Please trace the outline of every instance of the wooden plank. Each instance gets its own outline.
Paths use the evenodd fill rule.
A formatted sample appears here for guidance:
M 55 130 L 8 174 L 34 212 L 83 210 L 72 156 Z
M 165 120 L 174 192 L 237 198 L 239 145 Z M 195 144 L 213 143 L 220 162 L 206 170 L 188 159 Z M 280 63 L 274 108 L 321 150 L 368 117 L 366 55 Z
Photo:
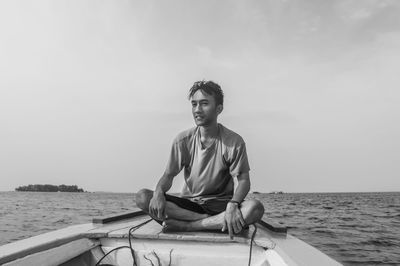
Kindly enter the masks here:
M 261 225 L 269 230 L 273 232 L 287 234 L 287 227 L 283 225 L 276 223 L 270 219 L 264 216 L 262 220 L 258 222 Z
M 153 220 L 148 223 L 136 229 L 131 235 L 137 238 L 152 238 L 157 239 L 159 234 L 162 232 L 162 226 L 155 221 Z M 128 235 L 129 227 L 128 229 L 120 230 L 113 231 L 113 232 L 109 234 L 109 237 L 119 237 L 117 236 L 124 237 L 128 237 Z M 146 219 L 137 222 L 133 225 L 137 225 L 149 219 L 151 217 L 146 217 Z
M 129 228 L 139 224 L 144 221 L 148 220 L 151 217 L 147 216 L 139 216 L 134 219 L 123 220 L 116 222 L 102 225 L 90 230 L 83 234 L 85 237 L 92 238 L 98 238 L 107 237 L 109 233 L 118 230 L 122 229 L 127 231 L 128 233 Z
M 230 239 L 230 238 L 227 232 L 223 233 L 218 230 L 214 231 L 204 231 L 182 232 L 170 232 L 162 233 L 162 226 L 153 220 L 139 228 L 132 233 L 133 238 L 142 239 L 167 240 L 187 241 L 202 242 L 211 242 L 216 243 L 220 242 L 229 243 L 249 243 L 252 234 L 254 230 L 252 225 L 249 230 L 244 230 L 239 234 L 234 236 L 234 240 Z M 129 228 L 122 228 L 120 229 L 109 232 L 107 236 L 110 238 L 128 238 L 128 234 Z M 140 224 L 137 221 L 136 224 Z
M 146 213 L 139 209 L 135 209 L 134 211 L 127 212 L 111 215 L 100 217 L 96 217 L 92 219 L 92 223 L 97 224 L 103 224 L 112 222 L 119 221 L 136 217 L 143 215 L 147 214 Z

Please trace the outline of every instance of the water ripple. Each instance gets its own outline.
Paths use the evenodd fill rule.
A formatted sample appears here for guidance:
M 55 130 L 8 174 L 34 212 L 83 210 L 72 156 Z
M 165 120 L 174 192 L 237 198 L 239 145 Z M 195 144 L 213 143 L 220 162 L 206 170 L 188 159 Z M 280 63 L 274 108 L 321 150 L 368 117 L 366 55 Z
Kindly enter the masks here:
M 377 265 L 400 265 L 400 193 L 298 193 L 294 194 L 267 194 L 249 195 L 249 198 L 257 198 L 263 202 L 268 217 L 288 227 L 291 234 L 314 246 L 345 265 L 364 265 L 368 266 Z M 90 222 L 92 217 L 107 215 L 130 210 L 134 207 L 134 194 L 106 193 L 44 193 L 16 192 L 0 192 L 0 245 L 17 240 L 75 224 Z

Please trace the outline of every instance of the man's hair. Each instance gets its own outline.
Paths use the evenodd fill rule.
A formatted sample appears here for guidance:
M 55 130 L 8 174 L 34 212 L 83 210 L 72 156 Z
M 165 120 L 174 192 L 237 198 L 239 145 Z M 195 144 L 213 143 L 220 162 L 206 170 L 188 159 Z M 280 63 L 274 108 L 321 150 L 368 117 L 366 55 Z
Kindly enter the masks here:
M 207 81 L 204 80 L 200 81 L 194 82 L 193 86 L 190 88 L 188 97 L 189 101 L 191 97 L 199 90 L 206 94 L 211 95 L 215 98 L 216 105 L 223 105 L 223 101 L 224 95 L 222 90 L 220 86 L 216 83 L 212 81 Z

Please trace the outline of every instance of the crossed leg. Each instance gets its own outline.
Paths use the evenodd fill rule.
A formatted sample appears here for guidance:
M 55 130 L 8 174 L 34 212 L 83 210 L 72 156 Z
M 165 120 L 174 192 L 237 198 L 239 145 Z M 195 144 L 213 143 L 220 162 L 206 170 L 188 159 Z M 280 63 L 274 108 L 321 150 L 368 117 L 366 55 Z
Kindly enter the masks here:
M 225 212 L 212 216 L 195 212 L 182 208 L 171 202 L 167 201 L 165 212 L 169 218 L 164 221 L 164 229 L 170 231 L 190 231 L 213 230 L 220 230 L 224 227 Z M 264 213 L 264 207 L 258 200 L 246 200 L 241 205 L 240 209 L 247 225 L 251 224 L 260 220 Z M 146 189 L 141 189 L 136 196 L 136 205 L 151 216 L 149 213 L 149 203 L 153 195 L 153 191 Z
M 191 231 L 214 230 L 221 230 L 225 223 L 225 210 L 224 212 L 198 220 L 188 221 L 182 221 L 173 219 L 169 219 L 165 221 L 165 225 L 167 230 L 176 231 Z M 256 200 L 247 200 L 242 203 L 240 209 L 241 212 L 246 224 L 248 225 L 258 221 L 262 218 L 264 212 L 264 208 L 260 202 Z
M 192 221 L 199 220 L 205 218 L 209 216 L 208 214 L 203 214 L 186 209 L 180 207 L 173 202 L 167 201 L 166 204 L 165 214 L 167 215 L 168 219 L 175 219 L 185 221 Z M 148 189 L 141 189 L 136 195 L 136 205 L 154 219 L 158 220 L 158 218 L 151 215 L 149 211 L 149 203 L 153 196 L 153 191 Z

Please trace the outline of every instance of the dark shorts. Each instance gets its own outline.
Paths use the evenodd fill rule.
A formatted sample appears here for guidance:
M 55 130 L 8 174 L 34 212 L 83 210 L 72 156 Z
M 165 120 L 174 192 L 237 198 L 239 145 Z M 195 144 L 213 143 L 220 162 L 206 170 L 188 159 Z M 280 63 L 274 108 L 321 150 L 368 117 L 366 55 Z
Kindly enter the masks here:
M 227 205 L 229 201 L 229 199 L 212 199 L 202 202 L 195 202 L 188 199 L 174 196 L 167 194 L 166 195 L 166 200 L 171 202 L 184 209 L 203 214 L 215 215 L 225 211 Z

